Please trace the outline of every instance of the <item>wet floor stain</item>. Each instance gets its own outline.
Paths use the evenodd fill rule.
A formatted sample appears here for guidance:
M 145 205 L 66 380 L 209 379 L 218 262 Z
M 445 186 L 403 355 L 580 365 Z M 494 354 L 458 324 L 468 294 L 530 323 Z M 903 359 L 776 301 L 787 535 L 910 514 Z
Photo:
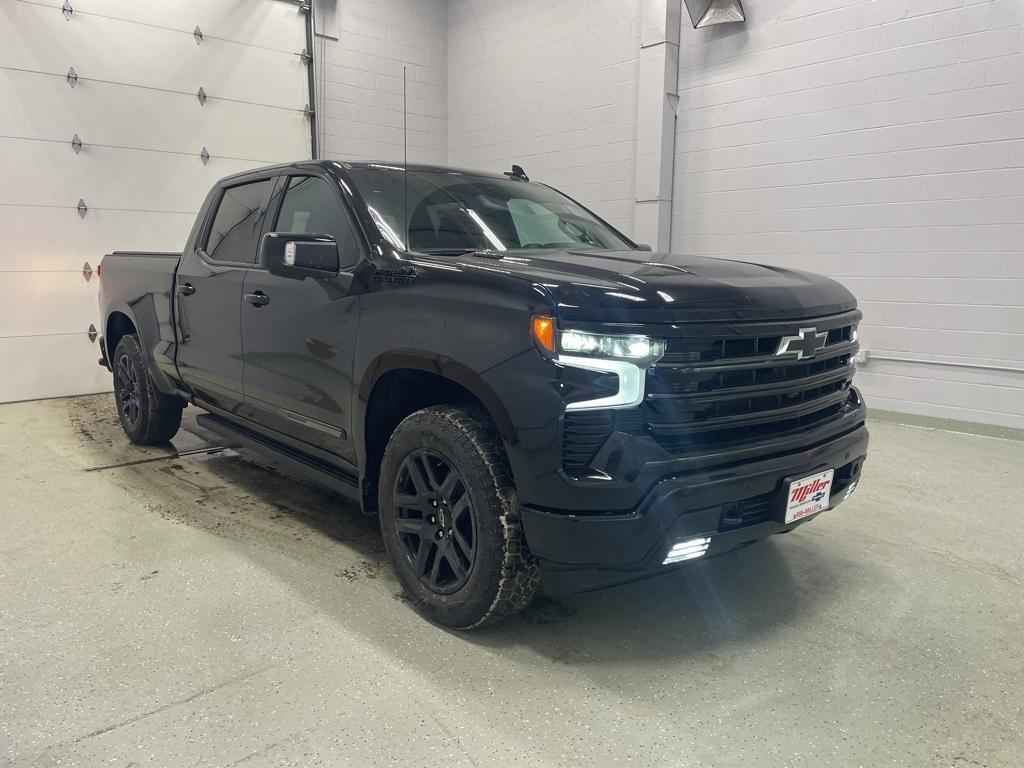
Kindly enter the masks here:
M 366 516 L 355 502 L 300 478 L 285 475 L 255 454 L 220 445 L 222 439 L 195 424 L 195 416 L 202 412 L 192 407 L 186 409 L 180 433 L 167 446 L 143 447 L 130 445 L 122 432 L 110 394 L 67 400 L 69 425 L 92 463 L 82 471 L 102 471 L 111 481 L 139 498 L 140 511 L 260 550 L 282 554 L 330 573 L 339 581 L 351 585 L 384 582 L 397 599 L 409 602 L 399 590 L 388 563 L 376 516 Z M 577 611 L 559 601 L 542 597 L 520 617 L 527 625 L 548 626 L 570 619 Z M 155 577 L 155 573 L 142 576 L 143 580 Z
M 354 502 L 301 479 L 290 477 L 259 461 L 259 456 L 240 453 L 220 444 L 220 438 L 195 424 L 199 409 L 187 408 L 179 434 L 166 446 L 147 447 L 131 446 L 121 431 L 112 396 L 106 395 L 67 400 L 69 426 L 81 443 L 81 451 L 92 461 L 83 471 L 102 471 L 116 484 L 140 498 L 140 508 L 168 520 L 216 535 L 306 559 L 314 553 L 346 561 L 342 569 L 350 580 L 378 577 L 384 562 L 384 551 L 376 518 L 364 515 Z

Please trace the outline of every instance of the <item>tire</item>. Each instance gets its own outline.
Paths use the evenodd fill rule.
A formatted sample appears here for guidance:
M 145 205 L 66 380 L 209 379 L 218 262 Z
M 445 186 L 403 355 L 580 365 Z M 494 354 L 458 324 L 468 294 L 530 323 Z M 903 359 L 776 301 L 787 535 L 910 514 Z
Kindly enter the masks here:
M 412 604 L 431 621 L 455 629 L 473 629 L 529 606 L 540 586 L 540 572 L 535 558 L 530 554 L 522 531 L 519 501 L 504 447 L 488 414 L 477 406 L 434 406 L 415 412 L 399 424 L 389 441 L 382 461 L 379 497 L 380 521 L 384 543 L 394 570 Z
M 115 397 L 118 415 L 123 430 L 132 443 L 143 445 L 166 443 L 176 434 L 180 426 L 184 402 L 179 398 L 161 393 L 156 387 L 149 373 L 144 354 L 136 335 L 125 335 L 118 343 L 112 361 Z

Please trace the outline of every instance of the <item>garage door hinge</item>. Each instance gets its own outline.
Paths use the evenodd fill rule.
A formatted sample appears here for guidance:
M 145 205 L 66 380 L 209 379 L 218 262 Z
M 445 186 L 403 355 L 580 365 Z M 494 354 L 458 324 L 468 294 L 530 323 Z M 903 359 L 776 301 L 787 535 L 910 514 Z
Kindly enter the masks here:
M 85 199 L 80 198 L 79 202 L 78 200 L 77 210 L 81 218 L 84 219 L 88 211 L 88 208 L 84 200 Z
M 70 20 L 74 12 L 74 10 L 72 6 L 68 0 L 65 0 L 62 7 L 62 12 L 66 19 Z
M 88 335 L 90 342 L 95 343 L 98 333 L 97 329 L 96 329 L 94 324 L 90 324 L 88 331 Z
M 200 158 L 204 166 L 208 164 L 210 157 L 209 152 L 205 146 L 201 149 Z
M 72 66 L 68 71 L 66 78 L 69 85 L 73 88 L 77 85 L 79 77 Z
M 310 107 L 308 103 L 304 107 L 303 113 L 305 118 L 309 119 L 315 114 L 314 110 Z
M 202 85 L 197 92 L 197 97 L 201 106 L 205 106 L 207 99 L 207 95 Z
M 82 274 L 87 283 L 89 282 L 93 274 L 93 271 L 90 264 L 87 261 L 82 268 Z
M 313 59 L 304 47 L 299 55 L 301 63 L 307 66 Z
M 197 46 L 203 42 L 204 36 L 199 26 L 197 25 L 194 30 L 193 35 L 195 39 Z
M 76 155 L 79 154 L 82 148 L 83 144 L 77 132 L 73 137 L 71 144 L 73 150 Z
M 302 13 L 309 13 L 311 10 L 311 3 L 303 1 L 299 3 L 299 11 Z

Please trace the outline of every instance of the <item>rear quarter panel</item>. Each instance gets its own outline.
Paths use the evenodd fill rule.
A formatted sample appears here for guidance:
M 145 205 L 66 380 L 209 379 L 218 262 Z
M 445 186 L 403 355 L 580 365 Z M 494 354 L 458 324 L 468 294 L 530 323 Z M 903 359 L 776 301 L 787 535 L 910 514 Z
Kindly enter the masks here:
M 179 394 L 181 389 L 175 367 L 176 338 L 174 324 L 174 274 L 180 259 L 180 253 L 115 252 L 104 257 L 101 266 L 99 299 L 105 345 L 108 359 L 112 359 L 113 352 L 112 319 L 116 313 L 124 313 L 136 328 L 155 381 L 162 391 Z

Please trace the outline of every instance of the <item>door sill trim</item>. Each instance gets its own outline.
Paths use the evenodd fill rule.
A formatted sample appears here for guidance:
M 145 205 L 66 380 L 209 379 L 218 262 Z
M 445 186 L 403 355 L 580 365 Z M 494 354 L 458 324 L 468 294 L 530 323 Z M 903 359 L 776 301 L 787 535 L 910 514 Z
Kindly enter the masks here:
M 287 445 L 232 420 L 211 413 L 207 413 L 196 417 L 197 424 L 238 442 L 241 447 L 253 449 L 262 454 L 266 454 L 271 461 L 277 461 L 284 465 L 285 469 L 303 476 L 331 490 L 360 502 L 360 495 L 358 479 L 339 467 L 293 447 Z

